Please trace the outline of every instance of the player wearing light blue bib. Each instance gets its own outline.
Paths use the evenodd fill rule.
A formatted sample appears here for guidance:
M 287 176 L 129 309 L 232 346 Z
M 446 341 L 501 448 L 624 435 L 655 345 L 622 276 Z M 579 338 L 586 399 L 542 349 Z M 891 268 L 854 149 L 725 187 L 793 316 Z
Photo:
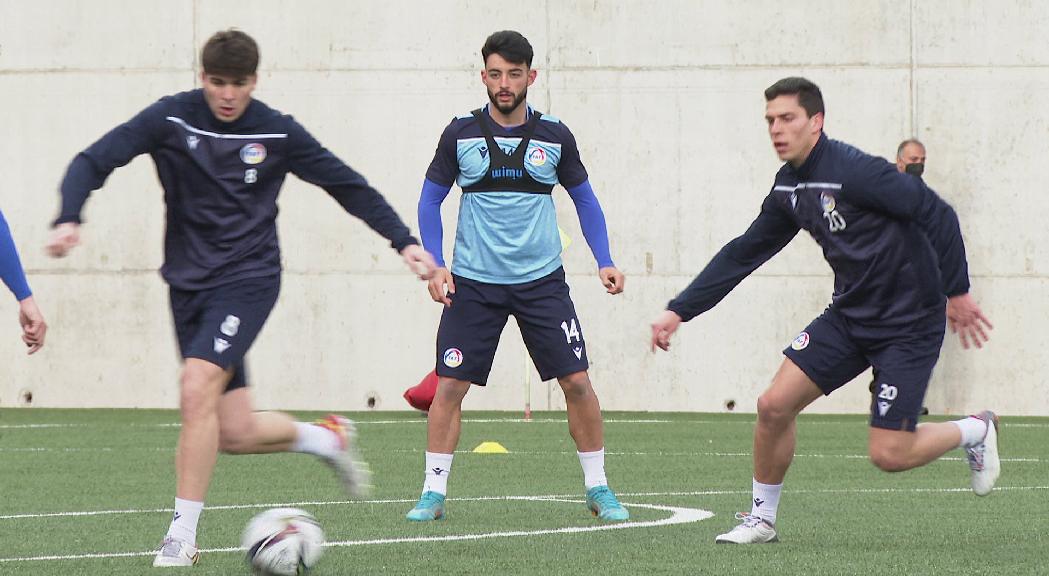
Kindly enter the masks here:
M 456 275 L 491 284 L 512 284 L 530 281 L 546 276 L 561 266 L 561 246 L 551 191 L 556 184 L 562 184 L 578 207 L 584 233 L 601 268 L 612 266 L 603 214 L 588 181 L 587 173 L 580 160 L 574 137 L 567 127 L 553 116 L 541 114 L 525 104 L 525 124 L 505 127 L 491 121 L 490 106 L 454 119 L 443 133 L 434 159 L 427 173 L 420 209 L 424 243 L 442 263 L 439 207 L 454 182 L 465 192 L 460 207 L 452 271 Z M 526 138 L 524 150 L 518 150 Z
M 598 263 L 600 279 L 610 294 L 622 292 L 624 279 L 610 258 L 604 215 L 590 185 L 572 134 L 557 118 L 539 113 L 526 103 L 527 90 L 537 75 L 531 67 L 533 48 L 520 33 L 505 30 L 489 36 L 482 50 L 485 67 L 481 74 L 491 104 L 453 119 L 442 135 L 424 183 L 419 206 L 420 230 L 424 247 L 434 255 L 439 267 L 428 287 L 433 300 L 445 304 L 437 339 L 436 362 L 439 385 L 429 410 L 425 481 L 421 498 L 407 519 L 422 522 L 442 518 L 452 456 L 459 439 L 461 403 L 472 384 L 485 385 L 503 327 L 511 314 L 516 318 L 524 341 L 542 380 L 557 378 L 565 394 L 569 424 L 583 471 L 589 509 L 603 520 L 626 520 L 629 516 L 607 485 L 604 468 L 603 428 L 599 403 L 587 374 L 588 363 L 583 336 L 562 267 L 560 238 L 551 191 L 558 184 L 564 187 L 575 204 L 585 236 Z M 454 183 L 462 189 L 452 268 L 449 272 L 443 260 L 440 206 Z

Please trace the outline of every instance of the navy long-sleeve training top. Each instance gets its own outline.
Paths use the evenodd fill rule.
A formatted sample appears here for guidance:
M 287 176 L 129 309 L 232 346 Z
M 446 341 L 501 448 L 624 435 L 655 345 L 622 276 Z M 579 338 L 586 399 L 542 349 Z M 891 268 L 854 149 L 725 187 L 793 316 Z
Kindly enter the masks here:
M 278 211 L 276 199 L 287 172 L 324 189 L 349 213 L 360 218 L 398 250 L 418 242 L 385 199 L 361 176 L 324 147 L 295 120 L 253 99 L 243 115 L 232 123 L 221 122 L 211 112 L 200 89 L 165 97 L 114 129 L 74 158 L 61 185 L 62 209 L 56 223 L 80 221 L 81 208 L 92 191 L 101 187 L 111 172 L 141 154 L 149 153 L 154 161 L 167 206 L 164 262 L 160 273 L 172 287 L 189 290 L 205 289 L 242 279 L 279 274 L 280 256 L 275 219 Z
M 956 212 L 920 179 L 897 171 L 894 165 L 822 134 L 806 161 L 796 169 L 787 163 L 781 168 L 757 218 L 744 234 L 725 245 L 686 289 L 667 305 L 686 321 L 712 308 L 747 276 L 784 247 L 802 228 L 809 232 L 821 248 L 834 273 L 834 290 L 831 307 L 848 319 L 869 326 L 902 326 L 943 310 L 945 297 L 968 293 L 969 281 L 964 247 Z

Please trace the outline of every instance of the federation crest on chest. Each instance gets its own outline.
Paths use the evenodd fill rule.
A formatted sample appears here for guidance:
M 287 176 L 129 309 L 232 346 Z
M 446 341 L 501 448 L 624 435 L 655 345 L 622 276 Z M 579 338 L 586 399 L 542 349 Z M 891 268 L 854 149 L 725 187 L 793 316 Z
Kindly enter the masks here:
M 240 149 L 239 155 L 242 162 L 249 165 L 256 165 L 261 163 L 267 158 L 267 151 L 264 145 L 257 143 L 251 143 L 244 146 Z
M 837 208 L 836 201 L 833 195 L 825 191 L 820 193 L 820 202 L 823 213 L 823 218 L 827 221 L 830 233 L 835 233 L 843 230 L 848 226 L 846 221 Z
M 824 212 L 831 212 L 835 210 L 836 206 L 836 202 L 833 196 L 826 192 L 821 192 L 820 198 L 821 206 Z

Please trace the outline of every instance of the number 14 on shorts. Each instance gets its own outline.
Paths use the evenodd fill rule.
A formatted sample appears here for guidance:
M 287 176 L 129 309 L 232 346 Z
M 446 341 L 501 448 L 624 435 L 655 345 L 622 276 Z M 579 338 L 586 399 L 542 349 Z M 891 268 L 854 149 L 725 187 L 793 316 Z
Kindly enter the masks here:
M 560 325 L 565 334 L 567 343 L 572 344 L 573 339 L 577 342 L 581 342 L 581 336 L 578 329 L 577 323 L 575 317 L 567 321 L 563 321 Z

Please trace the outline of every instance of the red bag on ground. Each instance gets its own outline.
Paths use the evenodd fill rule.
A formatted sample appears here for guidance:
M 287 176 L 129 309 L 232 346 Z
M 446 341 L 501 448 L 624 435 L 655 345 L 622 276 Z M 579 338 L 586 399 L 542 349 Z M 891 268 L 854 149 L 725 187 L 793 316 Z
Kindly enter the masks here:
M 425 412 L 429 410 L 437 390 L 438 382 L 438 377 L 435 370 L 428 374 L 416 385 L 406 390 L 403 395 L 405 399 L 412 407 Z

